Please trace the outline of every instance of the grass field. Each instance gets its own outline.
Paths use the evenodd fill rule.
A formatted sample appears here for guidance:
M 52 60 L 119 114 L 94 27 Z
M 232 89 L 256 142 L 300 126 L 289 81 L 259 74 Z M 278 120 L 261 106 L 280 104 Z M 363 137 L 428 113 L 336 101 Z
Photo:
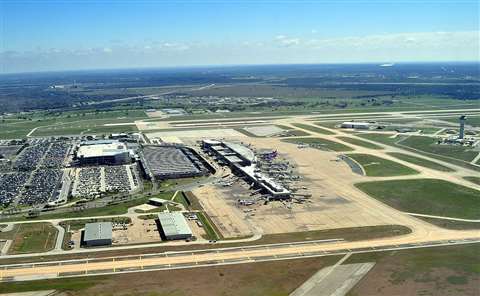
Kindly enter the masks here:
M 0 287 L 0 293 L 18 292 L 53 289 L 63 292 L 67 295 L 74 296 L 92 295 L 103 296 L 111 295 L 130 296 L 134 295 L 143 296 L 238 296 L 287 296 L 306 280 L 321 268 L 332 265 L 339 260 L 340 256 L 330 256 L 328 257 L 268 262 L 199 268 L 134 273 L 106 276 L 84 277 L 35 281 L 28 282 L 2 283 Z
M 474 151 L 467 147 L 452 145 L 442 145 L 436 144 L 437 140 L 434 138 L 418 136 L 411 136 L 397 143 L 398 144 L 430 153 L 444 156 L 465 161 L 469 162 L 477 156 L 478 152 Z
M 353 138 L 342 136 L 338 136 L 337 138 L 349 143 L 352 144 L 363 147 L 376 150 L 380 150 L 384 149 L 380 146 L 366 141 L 365 141 Z
M 128 208 L 136 206 L 147 202 L 149 198 L 156 197 L 166 199 L 170 199 L 174 192 L 165 192 L 155 195 L 142 197 L 134 199 L 127 201 L 120 202 L 96 208 L 91 208 L 69 212 L 62 213 L 44 214 L 39 216 L 35 218 L 27 218 L 23 217 L 2 219 L 1 221 L 13 221 L 36 220 L 51 219 L 85 217 L 103 216 L 110 215 L 118 215 L 127 213 Z
M 128 217 L 114 217 L 116 218 L 111 218 L 91 219 L 71 220 L 65 221 L 60 223 L 61 226 L 65 228 L 69 227 L 69 230 L 79 230 L 83 228 L 84 228 L 85 224 L 89 223 L 106 222 L 123 223 L 127 224 L 131 223 L 131 219 Z
M 476 171 L 480 171 L 480 167 L 471 165 L 470 162 L 475 156 L 477 152 L 470 151 L 465 147 L 441 145 L 434 144 L 435 139 L 427 137 L 415 136 L 415 138 L 420 138 L 420 143 L 410 137 L 408 144 L 413 146 L 413 147 L 405 145 L 406 136 L 402 136 L 393 138 L 389 135 L 377 133 L 358 133 L 357 136 L 384 144 L 401 148 L 413 152 L 450 163 Z M 440 153 L 437 153 L 431 149 L 432 147 L 438 149 Z M 455 156 L 455 151 L 458 151 L 460 157 Z M 463 160 L 461 156 L 465 157 L 467 161 Z
M 199 219 L 203 226 L 203 228 L 206 234 L 205 234 L 204 238 L 210 240 L 218 240 L 222 239 L 221 233 L 216 228 L 214 224 L 205 212 L 197 212 L 196 214 L 198 219 Z
M 480 177 L 468 176 L 466 177 L 462 177 L 466 180 L 469 181 L 478 185 L 480 185 Z
M 10 254 L 15 254 L 39 252 L 45 252 L 54 249 L 57 234 L 58 230 L 49 223 L 27 223 L 17 225 L 9 232 L 0 233 L 0 238 L 13 240 L 8 252 Z
M 480 116 L 476 116 L 472 115 L 473 116 L 467 116 L 466 125 L 470 125 L 476 127 L 480 127 Z M 458 123 L 458 117 L 449 117 L 447 118 L 441 118 L 441 120 L 444 120 L 449 122 Z
M 435 170 L 447 172 L 451 172 L 456 171 L 452 169 L 443 165 L 421 158 L 401 153 L 393 152 L 386 153 L 401 160 L 408 162 Z
M 309 136 L 310 134 L 304 131 L 292 128 L 290 126 L 280 125 L 275 125 L 280 128 L 281 128 L 286 131 L 287 131 L 288 136 L 297 136 L 301 137 L 305 136 Z
M 234 243 L 223 244 L 221 239 L 217 244 L 186 245 L 176 246 L 165 246 L 146 248 L 140 248 L 128 250 L 117 249 L 117 250 L 100 251 L 86 255 L 80 253 L 64 255 L 53 255 L 31 258 L 14 258 L 4 259 L 0 258 L 0 264 L 9 264 L 31 262 L 41 262 L 57 260 L 80 259 L 87 257 L 92 258 L 101 258 L 106 257 L 128 255 L 149 254 L 158 252 L 199 250 L 226 247 L 237 247 L 261 244 L 284 243 L 308 240 L 335 239 L 341 238 L 347 241 L 358 241 L 362 240 L 386 237 L 390 237 L 407 234 L 411 232 L 409 228 L 399 225 L 380 225 L 376 226 L 353 227 L 300 232 L 285 233 L 277 234 L 269 234 L 263 235 L 261 239 L 250 242 Z
M 413 180 L 403 180 L 381 181 L 358 183 L 356 187 L 373 197 L 401 211 L 430 215 L 442 216 L 467 219 L 480 219 L 480 191 L 479 191 L 441 180 L 433 179 L 415 179 Z
M 24 115 L 20 119 L 0 121 L 0 139 L 13 138 L 24 138 L 33 128 L 42 127 L 37 130 L 35 135 L 50 135 L 77 134 L 90 128 L 95 132 L 118 132 L 120 128 L 131 129 L 135 127 L 123 126 L 113 126 L 115 127 L 102 126 L 106 123 L 116 123 L 131 122 L 135 120 L 148 118 L 142 110 L 119 110 L 115 111 L 89 111 L 67 112 L 40 112 Z
M 480 244 L 452 246 L 395 251 L 358 254 L 353 255 L 344 263 L 377 262 L 373 268 L 346 296 L 360 296 L 367 295 L 371 296 L 392 295 L 432 295 L 439 296 L 478 295 L 480 282 L 480 268 L 478 261 L 480 250 Z
M 314 126 L 306 124 L 296 123 L 292 123 L 293 126 L 303 129 L 313 132 L 314 132 L 327 135 L 333 135 L 334 133 L 326 129 L 316 126 Z
M 282 141 L 295 144 L 304 144 L 309 145 L 314 148 L 330 151 L 344 152 L 347 151 L 353 151 L 353 148 L 350 147 L 341 143 L 328 140 L 320 138 L 289 138 L 285 139 L 282 139 Z
M 366 175 L 374 177 L 381 176 L 385 177 L 388 176 L 396 176 L 417 174 L 417 171 L 395 162 L 382 158 L 367 154 L 346 154 L 348 157 L 353 159 L 357 162 L 364 168 Z

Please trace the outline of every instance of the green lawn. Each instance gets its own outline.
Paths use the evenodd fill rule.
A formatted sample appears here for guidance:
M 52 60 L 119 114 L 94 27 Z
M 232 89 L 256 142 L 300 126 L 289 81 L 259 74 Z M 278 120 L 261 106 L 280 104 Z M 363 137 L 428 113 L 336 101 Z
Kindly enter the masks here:
M 102 124 L 109 123 L 114 123 L 131 122 L 135 120 L 148 118 L 142 110 L 91 111 L 85 110 L 86 111 L 66 112 L 38 112 L 27 115 L 23 118 L 16 120 L 7 120 L 4 122 L 0 121 L 0 138 L 24 138 L 33 128 L 40 127 L 34 135 L 49 135 L 76 134 L 89 128 L 93 129 L 92 133 L 108 132 L 129 131 L 136 130 L 134 126 L 120 126 L 106 127 Z M 43 127 L 43 126 L 55 125 L 55 127 Z
M 69 230 L 79 230 L 85 227 L 85 224 L 89 223 L 106 222 L 123 223 L 127 224 L 131 223 L 131 219 L 128 217 L 116 217 L 114 218 L 110 218 L 92 219 L 70 220 L 59 223 L 61 224 L 59 225 L 65 228 L 69 227 Z
M 401 153 L 393 152 L 386 153 L 401 160 L 432 169 L 440 171 L 448 172 L 452 172 L 456 170 L 454 170 L 450 168 L 440 164 L 421 158 Z
M 393 176 L 410 175 L 419 173 L 417 171 L 395 162 L 382 158 L 367 154 L 346 154 L 348 157 L 353 159 L 361 165 L 364 169 L 367 176 L 371 176 L 375 177 L 379 176 L 382 177 Z
M 208 216 L 208 215 L 202 212 L 197 212 L 196 214 L 198 218 L 201 222 L 203 226 L 203 228 L 206 234 L 205 234 L 204 238 L 210 240 L 218 240 L 222 238 L 222 236 L 220 232 L 216 228 L 213 223 Z
M 419 136 L 411 136 L 398 143 L 398 144 L 416 149 L 430 153 L 444 156 L 461 160 L 469 162 L 477 156 L 478 152 L 476 151 L 472 151 L 472 149 L 467 147 L 452 145 L 441 145 L 436 143 L 437 141 L 435 138 Z
M 476 171 L 480 171 L 479 166 L 473 166 L 470 162 L 475 156 L 477 153 L 473 151 L 468 151 L 470 148 L 456 146 L 438 145 L 434 143 L 436 139 L 432 138 L 419 136 L 410 136 L 407 143 L 406 136 L 402 136 L 391 138 L 391 135 L 378 133 L 358 133 L 357 136 L 374 141 L 388 145 L 400 148 L 423 155 L 438 159 L 450 163 Z M 461 158 L 466 158 L 466 161 Z
M 304 144 L 309 145 L 314 148 L 325 150 L 335 151 L 340 152 L 349 151 L 353 151 L 353 148 L 350 147 L 340 143 L 320 138 L 290 138 L 286 139 L 283 139 L 282 141 L 295 144 Z
M 415 179 L 411 180 L 403 180 L 381 181 L 358 183 L 356 187 L 373 197 L 401 211 L 411 212 L 421 214 L 441 216 L 468 219 L 480 219 L 480 191 L 479 191 L 441 180 L 433 179 Z
M 332 135 L 336 133 L 334 133 L 326 129 L 316 126 L 314 126 L 306 124 L 296 123 L 292 123 L 293 126 L 303 129 L 313 132 L 314 132 L 327 135 Z
M 480 177 L 468 176 L 464 177 L 463 178 L 468 181 L 469 181 L 478 185 L 480 185 Z
M 352 144 L 363 147 L 376 150 L 381 150 L 384 148 L 380 146 L 369 142 L 357 139 L 344 136 L 338 136 L 337 138 L 349 143 Z
M 478 278 L 480 274 L 480 267 L 478 263 L 480 244 L 470 244 L 468 245 L 446 246 L 430 248 L 420 248 L 407 250 L 354 254 L 343 264 L 349 264 L 367 262 L 376 262 L 376 264 L 361 281 L 348 292 L 347 296 L 382 295 L 478 295 Z M 404 294 L 398 294 L 398 291 L 404 291 Z
M 473 116 L 475 115 L 469 116 L 467 114 L 466 125 L 470 125 L 476 127 L 480 127 L 480 116 Z M 458 117 L 450 117 L 446 118 L 440 118 L 441 120 L 457 123 L 459 122 Z
M 54 249 L 57 233 L 57 229 L 50 223 L 27 223 L 25 224 L 19 224 L 15 226 L 13 230 L 9 232 L 1 233 L 1 238 L 9 239 L 13 240 L 8 252 L 10 254 L 15 254 L 39 252 L 45 252 Z
M 136 206 L 147 202 L 149 198 L 156 197 L 166 199 L 170 199 L 174 192 L 165 192 L 152 196 L 146 196 L 127 201 L 124 201 L 96 208 L 92 208 L 62 213 L 43 214 L 35 218 L 27 218 L 23 217 L 17 218 L 12 218 L 2 219 L 2 221 L 12 221 L 33 220 L 54 219 L 67 218 L 65 219 L 80 217 L 88 217 L 112 215 L 118 215 L 127 213 L 128 208 Z
M 300 137 L 309 136 L 310 134 L 302 130 L 295 129 L 290 127 L 291 126 L 280 125 L 276 125 L 276 126 L 285 130 L 286 131 L 285 136 L 296 136 Z

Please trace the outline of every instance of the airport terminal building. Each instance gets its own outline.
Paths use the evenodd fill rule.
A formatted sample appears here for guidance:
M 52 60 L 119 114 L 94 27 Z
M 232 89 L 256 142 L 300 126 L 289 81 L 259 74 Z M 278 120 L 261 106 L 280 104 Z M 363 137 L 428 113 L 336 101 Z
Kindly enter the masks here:
M 211 140 L 202 140 L 202 148 L 215 157 L 220 164 L 228 164 L 233 171 L 245 177 L 249 182 L 253 182 L 264 190 L 270 195 L 272 199 L 286 199 L 291 197 L 291 192 L 271 178 L 263 174 L 255 165 L 256 157 L 253 151 L 247 147 L 243 145 L 231 142 Z

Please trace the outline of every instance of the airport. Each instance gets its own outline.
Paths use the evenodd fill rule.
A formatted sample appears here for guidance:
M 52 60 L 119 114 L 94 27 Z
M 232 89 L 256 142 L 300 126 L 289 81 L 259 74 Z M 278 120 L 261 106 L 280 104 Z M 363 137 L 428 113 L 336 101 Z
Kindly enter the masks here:
M 30 223 L 52 227 L 50 237 L 54 237 L 44 250 L 29 254 L 14 253 L 13 240 L 1 241 L 2 258 L 18 258 L 42 256 L 85 255 L 114 251 L 123 254 L 102 263 L 91 260 L 88 270 L 71 263 L 71 268 L 61 267 L 58 272 L 42 275 L 42 269 L 31 270 L 25 266 L 6 266 L 1 281 L 19 281 L 52 277 L 67 278 L 71 276 L 138 272 L 217 265 L 317 257 L 341 254 L 346 256 L 367 251 L 433 247 L 454 244 L 469 244 L 479 239 L 474 231 L 445 229 L 417 218 L 436 217 L 442 221 L 460 221 L 464 223 L 478 223 L 474 216 L 442 216 L 397 210 L 371 197 L 356 187 L 364 182 L 406 182 L 410 179 L 442 179 L 473 190 L 479 187 L 462 177 L 471 174 L 469 168 L 450 163 L 442 165 L 459 173 L 452 175 L 446 169 L 436 170 L 394 157 L 400 153 L 439 165 L 435 158 L 370 140 L 369 135 L 400 138 L 419 137 L 431 139 L 435 149 L 478 149 L 479 129 L 468 125 L 468 117 L 476 115 L 474 111 L 466 116 L 456 116 L 457 122 L 446 124 L 438 133 L 425 134 L 432 127 L 427 123 L 433 115 L 410 113 L 352 116 L 347 114 L 335 117 L 314 115 L 299 117 L 253 119 L 246 124 L 244 120 L 232 120 L 229 127 L 214 126 L 208 121 L 188 123 L 173 120 L 153 130 L 142 121 L 136 122 L 141 132 L 92 136 L 44 137 L 2 141 L 0 147 L 5 168 L 0 176 L 2 187 L 3 218 L 20 218 L 28 220 L 6 224 L 17 229 Z M 377 176 L 370 172 L 384 162 L 406 174 Z M 187 248 L 200 253 L 191 258 L 181 252 L 170 258 L 166 252 L 155 253 L 158 248 Z M 364 229 L 381 232 L 383 236 L 357 241 L 349 238 Z M 399 124 L 391 122 L 414 116 L 419 124 Z M 129 254 L 140 248 L 146 248 L 141 258 Z M 285 242 L 274 240 L 276 236 L 290 237 Z M 366 154 L 375 155 L 373 160 L 363 160 Z M 302 232 L 309 237 L 304 241 L 298 240 Z M 243 244 L 243 251 L 228 245 Z M 212 253 L 202 248 L 215 246 Z M 351 229 L 347 234 L 336 231 Z M 181 129 L 172 132 L 168 128 Z

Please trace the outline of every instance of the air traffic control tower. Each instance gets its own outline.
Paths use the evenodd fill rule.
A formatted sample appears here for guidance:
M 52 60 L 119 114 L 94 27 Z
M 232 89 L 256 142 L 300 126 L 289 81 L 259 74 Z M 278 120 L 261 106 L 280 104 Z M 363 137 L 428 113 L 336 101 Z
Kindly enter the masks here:
M 460 126 L 459 131 L 459 135 L 458 139 L 464 139 L 464 128 L 466 119 L 466 115 L 461 115 L 459 118 Z

